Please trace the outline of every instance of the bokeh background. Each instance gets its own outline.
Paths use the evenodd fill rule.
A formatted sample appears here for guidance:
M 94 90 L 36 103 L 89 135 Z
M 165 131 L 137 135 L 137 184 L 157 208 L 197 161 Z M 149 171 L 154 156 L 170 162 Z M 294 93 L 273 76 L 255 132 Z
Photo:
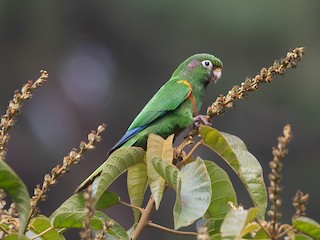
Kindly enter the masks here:
M 307 214 L 320 221 L 320 174 L 319 144 L 320 98 L 319 63 L 320 49 L 320 2 L 291 0 L 247 1 L 232 0 L 228 1 L 142 1 L 26 1 L 4 0 L 0 2 L 0 110 L 3 115 L 14 90 L 19 88 L 28 80 L 37 78 L 41 69 L 49 71 L 49 80 L 41 89 L 37 90 L 32 100 L 27 102 L 12 133 L 8 149 L 7 162 L 27 184 L 31 194 L 34 186 L 42 181 L 44 174 L 50 172 L 51 168 L 60 163 L 65 155 L 82 140 L 86 140 L 87 133 L 103 122 L 109 124 L 95 152 L 88 153 L 80 165 L 73 167 L 70 173 L 62 177 L 57 185 L 50 190 L 48 201 L 41 204 L 43 214 L 50 215 L 73 191 L 77 185 L 105 160 L 108 149 L 119 139 L 138 112 L 168 78 L 179 63 L 192 54 L 200 52 L 212 53 L 224 61 L 223 77 L 217 85 L 210 86 L 207 93 L 207 100 L 201 112 L 220 94 L 224 94 L 234 85 L 238 85 L 248 76 L 254 76 L 262 67 L 271 65 L 274 59 L 284 56 L 287 50 L 304 45 L 308 51 L 297 69 L 290 70 L 284 77 L 276 77 L 272 84 L 263 86 L 258 92 L 250 94 L 248 99 L 240 102 L 223 116 L 213 119 L 214 126 L 220 130 L 239 136 L 264 167 L 265 177 L 268 173 L 268 162 L 272 159 L 271 148 L 275 145 L 284 125 L 290 122 L 294 134 L 289 155 L 284 161 L 283 196 L 283 222 L 288 222 L 293 212 L 291 201 L 297 189 L 310 194 Z M 174 203 L 174 191 L 169 191 L 159 211 L 154 213 L 153 220 L 166 226 L 172 227 L 172 207 Z M 121 206 L 106 211 L 127 228 L 131 227 L 132 218 L 131 209 Z M 140 239 L 185 239 L 153 229 L 147 229 Z M 246 207 L 252 206 L 236 175 L 229 171 L 238 193 L 239 201 Z M 111 189 L 119 194 L 123 200 L 128 200 L 124 175 Z M 214 160 L 227 169 L 229 168 L 218 157 L 202 148 L 198 153 L 205 158 Z M 70 239 L 77 239 L 78 235 L 72 231 L 65 236 Z

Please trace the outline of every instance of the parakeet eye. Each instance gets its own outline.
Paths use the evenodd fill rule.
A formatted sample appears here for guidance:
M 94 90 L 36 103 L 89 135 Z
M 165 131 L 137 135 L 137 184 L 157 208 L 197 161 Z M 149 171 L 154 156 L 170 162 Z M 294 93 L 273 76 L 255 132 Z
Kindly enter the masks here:
M 212 68 L 213 65 L 212 65 L 211 61 L 207 60 L 203 60 L 205 61 L 202 61 L 202 65 L 206 68 Z

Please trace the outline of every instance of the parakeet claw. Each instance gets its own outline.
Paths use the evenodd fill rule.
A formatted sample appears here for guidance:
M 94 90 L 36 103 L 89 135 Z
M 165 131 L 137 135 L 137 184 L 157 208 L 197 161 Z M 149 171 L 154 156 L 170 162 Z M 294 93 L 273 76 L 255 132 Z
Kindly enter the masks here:
M 210 126 L 212 124 L 207 120 L 207 116 L 205 115 L 199 115 L 195 117 L 194 118 L 193 128 L 197 129 L 202 125 Z

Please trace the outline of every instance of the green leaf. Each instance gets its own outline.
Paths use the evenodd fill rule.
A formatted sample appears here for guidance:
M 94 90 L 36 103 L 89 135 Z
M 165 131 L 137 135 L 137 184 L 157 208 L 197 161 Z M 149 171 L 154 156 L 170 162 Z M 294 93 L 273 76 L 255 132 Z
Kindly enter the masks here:
M 212 161 L 204 161 L 209 175 L 210 176 L 212 193 L 211 201 L 209 207 L 206 212 L 204 217 L 208 219 L 214 218 L 215 219 L 223 219 L 230 209 L 229 202 L 231 202 L 235 205 L 237 205 L 237 200 L 236 193 L 230 180 L 230 179 L 225 171 Z
M 127 240 L 128 238 L 127 234 L 125 230 L 120 224 L 113 220 L 103 213 L 99 211 L 95 211 L 94 215 L 90 220 L 90 227 L 94 230 L 102 230 L 106 222 L 112 222 L 112 226 L 110 228 L 109 227 L 107 232 L 112 235 L 118 238 L 119 239 Z M 70 212 L 61 213 L 55 216 L 53 220 L 53 225 L 58 228 L 83 228 L 83 222 L 87 215 L 88 214 L 84 211 L 68 211 Z
M 211 182 L 205 165 L 202 159 L 198 157 L 195 161 L 184 166 L 180 171 L 173 165 L 161 159 L 153 159 L 152 163 L 157 171 L 168 183 L 172 187 L 176 190 L 176 200 L 173 212 L 174 216 L 174 228 L 177 229 L 192 224 L 196 220 L 204 215 L 210 203 L 211 195 Z
M 181 175 L 179 169 L 171 163 L 169 163 L 163 160 L 159 157 L 155 157 L 154 159 L 153 157 L 152 163 L 155 169 L 159 174 L 169 185 L 171 187 L 177 191 L 177 192 L 180 191 L 179 188 L 181 184 Z
M 71 211 L 61 212 L 54 217 L 53 222 L 54 227 L 59 228 L 83 228 L 83 224 L 85 217 L 86 219 L 87 213 L 83 210 L 73 210 Z M 90 227 L 95 230 L 102 230 L 104 225 L 104 222 L 110 220 L 105 214 L 101 212 L 96 210 L 93 217 L 90 220 Z
M 293 220 L 293 226 L 298 230 L 315 239 L 320 239 L 320 227 L 319 223 L 307 217 L 299 217 Z
M 131 204 L 135 206 L 141 207 L 143 202 L 145 191 L 146 190 L 148 177 L 147 176 L 147 167 L 145 163 L 139 163 L 129 168 L 128 171 L 127 184 L 130 201 Z M 140 214 L 141 213 L 137 209 L 133 209 L 135 222 L 138 222 Z
M 181 170 L 181 192 L 177 192 L 177 196 L 174 208 L 174 225 L 175 229 L 179 229 L 181 227 L 187 226 L 191 224 L 196 220 L 203 216 L 208 208 L 211 200 L 212 191 L 211 186 L 210 178 L 206 167 L 203 160 L 199 157 L 197 157 L 196 161 L 190 163 L 184 166 Z
M 72 196 L 68 199 L 50 216 L 53 226 L 59 228 L 83 228 L 83 222 L 87 214 L 84 210 L 85 202 L 84 198 L 82 193 L 77 193 Z M 101 230 L 106 221 L 112 221 L 113 226 L 108 229 L 108 233 L 115 236 L 119 239 L 128 239 L 127 233 L 123 227 L 115 221 L 111 219 L 103 213 L 99 211 L 95 210 L 94 216 L 90 219 L 90 228 L 97 230 Z M 98 202 L 96 206 L 109 206 L 119 202 L 119 200 L 114 193 L 105 192 L 100 199 L 108 199 L 108 195 L 112 200 L 106 204 L 100 203 Z
M 159 136 L 154 134 L 150 134 L 148 138 L 146 155 L 147 163 L 148 181 L 150 188 L 152 194 L 155 201 L 155 206 L 158 211 L 165 187 L 165 181 L 158 173 L 155 169 L 152 163 L 152 159 L 161 159 L 171 164 L 173 160 L 173 149 L 172 144 L 174 135 L 170 135 L 166 140 Z
M 138 163 L 143 163 L 144 159 L 144 153 L 145 153 L 143 149 L 138 147 L 122 147 L 113 152 L 106 161 L 103 166 L 102 170 L 95 195 L 95 202 L 99 201 L 100 198 L 107 189 L 117 178 L 134 165 Z
M 50 219 L 53 219 L 56 215 L 70 210 L 70 209 L 83 211 L 82 210 L 84 209 L 86 201 L 85 200 L 82 192 L 73 195 L 69 198 L 62 204 L 61 204 L 59 208 L 54 211 L 50 217 Z M 112 206 L 119 204 L 120 199 L 119 196 L 112 192 L 104 192 L 100 199 L 95 206 L 95 208 L 99 210 L 111 207 Z
M 6 232 L 10 232 L 11 231 L 11 227 L 9 226 L 9 222 L 8 221 L 6 225 L 5 223 L 0 223 L 0 231 Z
M 257 218 L 258 214 L 258 208 L 251 208 L 248 210 L 233 210 L 235 209 L 230 210 L 228 214 L 226 216 L 221 226 L 221 237 L 223 240 L 240 239 L 247 234 L 248 234 L 248 224 L 256 218 Z M 250 226 L 249 229 L 250 231 Z
M 19 229 L 19 234 L 24 233 L 28 223 L 28 217 L 30 209 L 30 197 L 27 189 L 25 185 L 21 179 L 17 175 L 1 158 L 0 161 L 0 188 L 7 192 L 11 198 L 12 198 L 16 205 L 17 210 L 19 215 L 20 224 Z
M 103 193 L 103 194 L 100 198 L 98 202 L 96 203 L 95 208 L 99 210 L 104 209 L 111 207 L 120 203 L 120 197 L 116 194 L 112 192 L 107 192 L 107 191 Z M 83 201 L 85 201 L 82 194 L 79 195 L 82 197 Z
M 42 215 L 38 215 L 37 217 L 31 219 L 30 223 L 28 227 L 28 232 L 25 234 L 29 237 L 33 237 L 42 233 L 45 232 L 45 233 L 41 235 L 41 239 L 48 240 L 61 240 L 65 239 L 63 236 L 58 233 L 57 229 L 54 229 L 54 228 L 50 230 L 47 229 L 52 228 L 52 226 L 49 219 L 46 217 Z
M 51 220 L 53 220 L 53 226 L 60 228 L 83 228 L 83 222 L 87 214 L 85 213 L 84 209 L 86 202 L 83 196 L 83 193 L 77 193 L 72 196 L 68 199 L 57 209 L 54 212 L 50 217 Z M 100 230 L 103 228 L 104 222 L 107 218 L 102 212 L 96 211 L 90 222 L 90 227 L 96 230 Z
M 70 209 L 79 210 L 83 210 L 85 206 L 86 202 L 86 201 L 83 196 L 82 192 L 73 195 L 69 198 L 57 209 L 54 212 L 50 217 L 52 219 L 57 213 L 67 211 Z M 98 210 L 104 209 L 115 205 L 119 204 L 120 198 L 119 196 L 112 192 L 104 192 L 100 199 L 95 206 Z
M 199 130 L 204 143 L 208 146 L 224 159 L 238 175 L 246 188 L 253 202 L 254 206 L 259 208 L 259 217 L 263 219 L 266 211 L 267 203 L 267 194 L 266 187 L 264 182 L 262 168 L 260 164 L 256 158 L 247 150 L 246 146 L 242 140 L 236 136 L 221 132 L 213 128 L 206 126 L 202 126 Z
M 15 233 L 11 233 L 13 234 L 10 234 L 6 236 L 6 240 L 31 240 L 26 236 L 21 234 Z
M 211 161 L 204 161 L 206 165 L 207 170 L 210 177 L 211 183 L 212 195 L 210 204 L 204 216 L 205 220 L 205 225 L 208 229 L 209 239 L 216 239 L 220 238 L 220 228 L 222 223 L 225 216 L 229 211 L 230 207 L 228 203 L 231 202 L 235 205 L 237 205 L 237 200 L 236 193 L 230 180 L 226 172 L 216 164 Z
M 266 233 L 264 229 L 260 228 L 257 232 L 256 230 L 256 233 L 253 239 L 270 239 L 270 238 L 267 233 Z M 293 239 L 291 238 L 289 237 L 289 239 Z
M 298 240 L 312 240 L 314 239 L 306 235 L 302 234 L 295 234 L 295 238 L 293 239 Z

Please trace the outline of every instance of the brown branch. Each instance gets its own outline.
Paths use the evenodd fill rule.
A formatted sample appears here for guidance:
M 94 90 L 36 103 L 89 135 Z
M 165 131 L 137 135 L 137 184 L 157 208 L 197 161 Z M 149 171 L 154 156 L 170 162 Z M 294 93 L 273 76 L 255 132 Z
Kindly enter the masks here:
M 152 195 L 151 196 L 148 202 L 146 207 L 142 212 L 141 217 L 132 235 L 131 240 L 135 240 L 138 239 L 139 236 L 144 228 L 148 225 L 150 217 L 154 207 L 155 201 Z

